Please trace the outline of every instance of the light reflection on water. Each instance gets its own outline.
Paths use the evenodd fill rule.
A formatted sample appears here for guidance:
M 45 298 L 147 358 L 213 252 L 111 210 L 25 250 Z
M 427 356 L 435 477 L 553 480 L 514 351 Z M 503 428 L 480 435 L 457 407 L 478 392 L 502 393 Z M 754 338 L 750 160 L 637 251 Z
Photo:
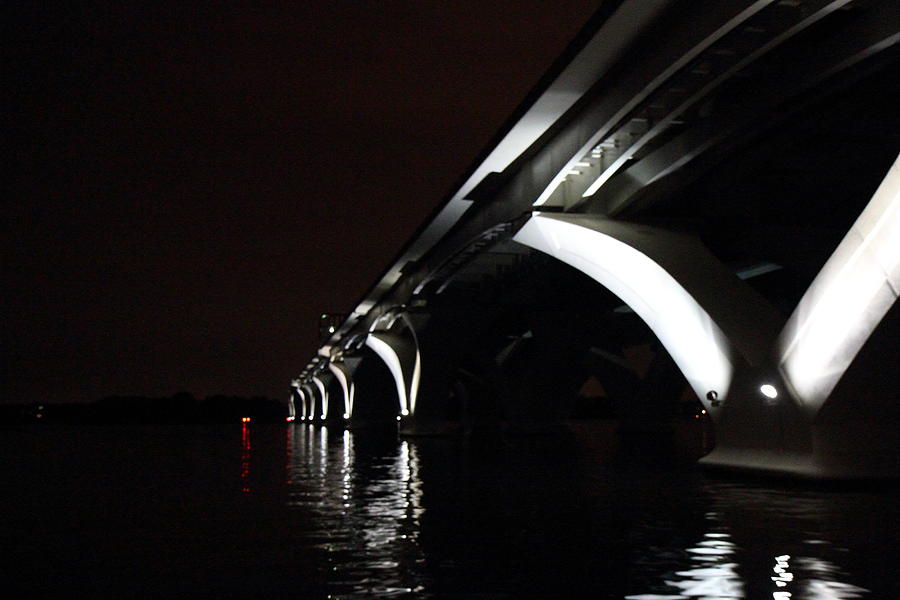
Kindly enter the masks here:
M 827 493 L 805 493 L 798 497 L 775 490 L 756 488 L 739 484 L 723 484 L 710 483 L 707 489 L 714 493 L 714 501 L 723 511 L 706 513 L 709 528 L 701 541 L 686 549 L 691 568 L 674 571 L 673 577 L 663 579 L 675 593 L 642 593 L 625 596 L 630 600 L 720 599 L 771 598 L 775 600 L 839 600 L 872 597 L 869 590 L 847 582 L 848 573 L 834 562 L 814 556 L 824 554 L 846 556 L 848 548 L 833 545 L 828 541 L 812 539 L 792 540 L 787 545 L 800 550 L 804 555 L 779 554 L 771 557 L 770 586 L 755 580 L 749 590 L 745 578 L 757 556 L 753 556 L 758 544 L 789 537 L 791 529 L 826 522 L 835 517 L 831 512 L 842 507 L 829 505 Z M 734 520 L 742 529 L 743 547 L 737 545 L 728 530 L 728 520 Z M 780 519 L 791 524 L 780 532 Z M 859 506 L 848 501 L 847 508 L 859 510 Z M 752 523 L 744 522 L 748 514 L 754 516 Z
M 395 456 L 375 457 L 364 469 L 357 469 L 353 433 L 349 431 L 338 432 L 339 442 L 330 444 L 328 429 L 299 425 L 289 430 L 288 495 L 287 507 L 308 514 L 315 525 L 307 534 L 313 545 L 327 554 L 326 588 L 333 597 L 391 596 L 422 592 L 425 575 L 418 567 L 425 562 L 417 541 L 422 510 L 417 451 L 405 441 L 400 442 Z
M 644 480 L 636 484 L 620 470 L 596 471 L 586 476 L 587 485 L 564 492 L 575 472 L 544 474 L 545 465 L 530 465 L 530 457 L 500 457 L 493 466 L 459 448 L 442 450 L 432 459 L 451 469 L 427 473 L 436 478 L 462 477 L 463 486 L 428 480 L 421 473 L 419 441 L 402 440 L 381 455 L 358 455 L 354 433 L 300 425 L 293 428 L 288 466 L 288 507 L 309 513 L 318 526 L 309 532 L 309 539 L 327 556 L 326 589 L 336 598 L 406 595 L 462 598 L 483 595 L 500 598 L 537 597 L 554 588 L 561 593 L 582 589 L 596 597 L 623 597 L 631 600 L 771 598 L 777 600 L 875 598 L 867 588 L 857 585 L 840 560 L 849 558 L 841 539 L 854 540 L 852 517 L 842 511 L 859 511 L 866 495 L 852 492 L 796 491 L 706 479 L 694 470 L 683 475 L 645 473 L 658 487 L 673 483 L 673 495 L 654 499 Z M 577 533 L 560 531 L 556 516 L 535 524 L 534 520 L 551 511 L 574 511 L 573 520 L 590 529 Z M 610 565 L 591 574 L 586 566 L 599 559 Z M 476 514 L 502 527 L 482 527 Z M 553 545 L 569 543 L 569 547 L 554 557 Z M 478 545 L 492 546 L 493 554 L 481 554 Z M 670 513 L 668 503 L 674 501 L 678 508 Z

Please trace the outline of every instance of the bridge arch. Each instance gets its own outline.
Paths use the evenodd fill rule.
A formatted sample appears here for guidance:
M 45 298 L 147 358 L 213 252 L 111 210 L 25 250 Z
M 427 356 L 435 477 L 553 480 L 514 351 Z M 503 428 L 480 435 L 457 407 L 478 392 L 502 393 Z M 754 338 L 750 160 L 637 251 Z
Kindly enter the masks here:
M 810 417 L 815 417 L 857 355 L 900 295 L 900 156 L 893 164 L 871 199 L 803 296 L 779 337 L 779 366 L 787 384 Z
M 398 399 L 398 414 L 401 418 L 415 414 L 421 378 L 421 355 L 417 336 L 411 320 L 405 313 L 395 314 L 387 321 L 376 321 L 366 337 L 365 345 L 381 359 L 390 372 L 394 380 Z M 384 329 L 378 330 L 379 323 L 384 325 Z
M 307 382 L 302 384 L 299 389 L 303 403 L 302 420 L 313 421 L 316 413 L 316 396 L 311 382 Z
M 581 271 L 614 293 L 643 319 L 658 338 L 685 376 L 697 396 L 707 403 L 707 409 L 715 414 L 721 401 L 727 399 L 738 364 L 760 365 L 766 357 L 780 320 L 776 311 L 725 267 L 695 239 L 665 231 L 589 215 L 568 215 L 535 213 L 512 239 L 549 255 Z

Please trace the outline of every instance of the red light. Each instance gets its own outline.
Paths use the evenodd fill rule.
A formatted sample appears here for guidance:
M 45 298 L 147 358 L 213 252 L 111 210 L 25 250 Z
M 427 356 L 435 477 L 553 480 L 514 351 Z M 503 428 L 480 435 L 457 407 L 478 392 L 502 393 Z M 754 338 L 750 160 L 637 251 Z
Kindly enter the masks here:
M 251 421 L 251 418 L 249 417 L 242 417 L 242 422 L 247 423 Z
M 287 417 L 286 418 L 286 422 L 292 422 L 294 421 L 294 417 L 289 417 L 291 416 Z

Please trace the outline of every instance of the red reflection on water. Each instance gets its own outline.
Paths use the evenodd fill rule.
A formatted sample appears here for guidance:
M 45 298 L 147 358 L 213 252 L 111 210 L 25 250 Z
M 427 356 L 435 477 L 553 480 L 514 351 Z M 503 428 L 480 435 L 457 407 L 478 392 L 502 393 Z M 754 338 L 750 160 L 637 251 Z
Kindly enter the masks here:
M 250 466 L 250 457 L 252 448 L 250 438 L 248 422 L 249 418 L 244 417 L 242 424 L 242 434 L 241 438 L 242 442 L 241 465 L 241 477 L 243 485 L 242 492 L 246 493 L 250 492 L 249 482 Z

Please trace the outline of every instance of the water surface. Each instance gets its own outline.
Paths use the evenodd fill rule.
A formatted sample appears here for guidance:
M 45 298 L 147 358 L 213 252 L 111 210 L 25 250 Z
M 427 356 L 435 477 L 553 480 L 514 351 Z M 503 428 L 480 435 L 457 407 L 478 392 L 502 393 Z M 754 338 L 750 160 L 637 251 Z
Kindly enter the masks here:
M 232 426 L 35 428 L 1 432 L 3 577 L 21 596 L 216 598 L 357 598 L 402 596 L 414 598 L 745 598 L 802 599 L 897 598 L 897 489 L 826 488 L 712 477 L 695 468 L 589 458 L 567 439 L 545 437 L 497 438 L 465 442 L 443 439 L 400 440 L 394 435 L 297 425 L 237 425 Z

